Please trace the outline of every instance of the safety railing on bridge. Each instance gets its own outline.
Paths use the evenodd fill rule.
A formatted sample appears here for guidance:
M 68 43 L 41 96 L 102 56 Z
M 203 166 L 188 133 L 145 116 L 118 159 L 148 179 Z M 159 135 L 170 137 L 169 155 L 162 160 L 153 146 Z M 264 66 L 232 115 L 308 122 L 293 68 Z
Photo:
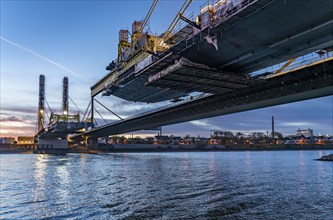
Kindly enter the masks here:
M 186 41 L 185 48 L 181 49 L 182 51 L 196 43 L 193 37 L 197 35 L 200 36 L 199 39 L 200 42 L 206 35 L 210 33 L 210 29 L 214 28 L 218 26 L 222 23 L 230 19 L 235 15 L 258 0 L 207 0 L 200 8 L 200 12 L 198 15 L 200 22 L 198 24 L 200 28 L 192 27 L 192 33 L 182 37 L 178 38 L 174 43 L 175 46 L 183 41 Z M 196 18 L 193 18 L 192 22 L 197 23 Z M 253 8 L 253 10 L 259 10 L 259 8 Z M 207 30 L 205 34 L 202 33 Z M 269 0 L 266 1 L 269 2 Z

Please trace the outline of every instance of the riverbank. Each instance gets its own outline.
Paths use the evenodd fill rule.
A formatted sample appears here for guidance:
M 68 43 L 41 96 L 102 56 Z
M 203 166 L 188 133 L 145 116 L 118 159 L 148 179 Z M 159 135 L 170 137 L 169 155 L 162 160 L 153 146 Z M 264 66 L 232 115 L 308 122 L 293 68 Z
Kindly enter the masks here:
M 0 154 L 31 154 L 33 153 L 32 150 L 26 149 L 10 148 L 0 148 Z
M 66 149 L 39 149 L 35 150 L 31 149 L 26 149 L 18 148 L 14 145 L 0 146 L 0 154 L 29 154 L 36 153 L 55 154 L 78 153 L 90 154 L 107 153 L 129 153 L 133 152 L 137 153 L 144 152 L 142 153 L 153 152 L 191 152 L 220 151 L 224 152 L 233 151 L 270 151 L 293 150 L 333 150 L 333 144 L 319 145 L 292 145 L 288 144 L 268 145 L 204 145 L 160 145 L 138 144 L 116 144 L 110 145 L 102 144 L 97 148 L 88 149 L 84 146 L 77 146 Z
M 113 145 L 100 145 L 98 148 L 90 150 L 95 150 L 99 152 L 105 152 L 114 153 L 129 152 L 127 153 L 134 152 L 189 152 L 212 151 L 259 151 L 294 150 L 333 150 L 333 144 L 321 145 L 289 145 L 284 144 L 272 145 L 165 145 L 131 144 L 115 144 Z

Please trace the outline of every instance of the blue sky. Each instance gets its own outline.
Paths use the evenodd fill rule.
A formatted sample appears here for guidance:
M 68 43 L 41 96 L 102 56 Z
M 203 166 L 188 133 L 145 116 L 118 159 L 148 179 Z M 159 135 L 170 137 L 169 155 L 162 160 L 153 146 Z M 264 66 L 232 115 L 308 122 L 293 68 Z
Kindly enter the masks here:
M 116 57 L 118 37 L 118 30 L 130 28 L 133 21 L 143 19 L 150 8 L 152 0 L 114 1 L 1 1 L 1 124 L 1 136 L 33 135 L 35 131 L 38 99 L 38 82 L 39 74 L 44 74 L 46 78 L 46 98 L 52 109 L 58 112 L 61 106 L 61 99 L 62 77 L 68 76 L 70 85 L 69 94 L 83 112 L 90 101 L 90 86 L 100 78 L 106 74 L 105 66 Z M 182 135 L 186 134 L 208 136 L 211 130 L 218 129 L 249 132 L 270 130 L 271 116 L 274 115 L 276 120 L 276 130 L 286 134 L 293 134 L 299 128 L 313 128 L 316 134 L 332 134 L 333 121 L 332 117 L 333 96 L 285 105 L 195 121 L 164 127 L 164 133 Z M 158 4 L 150 20 L 149 27 L 153 33 L 161 33 L 167 29 L 183 2 L 179 0 L 161 0 Z M 114 97 L 100 97 L 96 98 L 124 117 L 132 115 L 159 106 L 140 103 L 129 103 Z M 194 1 L 188 11 L 197 14 L 201 5 L 207 1 Z M 99 110 L 105 118 L 116 119 L 101 108 Z M 71 103 L 72 111 L 78 111 Z

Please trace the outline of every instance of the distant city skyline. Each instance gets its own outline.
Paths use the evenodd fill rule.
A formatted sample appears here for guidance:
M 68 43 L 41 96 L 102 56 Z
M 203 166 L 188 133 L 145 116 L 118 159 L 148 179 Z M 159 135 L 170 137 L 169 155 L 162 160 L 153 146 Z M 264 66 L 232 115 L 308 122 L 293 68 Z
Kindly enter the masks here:
M 69 76 L 69 95 L 83 112 L 90 102 L 90 86 L 108 72 L 104 68 L 117 56 L 118 30 L 130 28 L 133 21 L 143 19 L 148 11 L 152 1 L 131 1 L 129 5 L 123 1 L 1 1 L 1 32 L 0 36 L 1 50 L 1 95 L 0 99 L 1 137 L 10 136 L 30 136 L 34 134 L 37 125 L 38 85 L 39 74 L 44 74 L 46 78 L 46 99 L 52 110 L 59 111 L 61 107 L 61 97 L 62 77 Z M 313 129 L 315 134 L 333 134 L 333 96 L 320 98 L 272 107 L 189 122 L 163 127 L 163 133 L 168 134 L 173 134 L 181 136 L 186 134 L 208 136 L 213 129 L 248 132 L 258 131 L 265 132 L 271 129 L 271 116 L 275 116 L 275 130 L 286 135 L 295 134 L 297 129 Z M 163 33 L 167 28 L 182 5 L 182 1 L 160 1 L 149 23 L 149 29 L 154 33 Z M 156 104 L 132 103 L 113 97 L 104 97 L 98 96 L 97 99 L 101 101 L 122 117 L 127 117 L 162 105 L 167 103 Z M 196 15 L 201 7 L 206 1 L 194 1 L 189 11 Z M 99 110 L 107 120 L 117 119 L 98 106 Z M 153 134 L 158 132 L 139 131 L 138 134 Z M 78 111 L 74 105 L 70 103 L 71 111 Z

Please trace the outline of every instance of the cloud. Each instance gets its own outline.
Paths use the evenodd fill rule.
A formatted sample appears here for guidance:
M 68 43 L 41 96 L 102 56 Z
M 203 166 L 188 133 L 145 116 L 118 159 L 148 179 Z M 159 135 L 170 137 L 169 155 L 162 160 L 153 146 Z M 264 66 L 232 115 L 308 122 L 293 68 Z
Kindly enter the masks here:
M 0 114 L 1 120 L 0 124 L 1 130 L 1 136 L 15 136 L 13 137 L 19 136 L 32 135 L 35 133 L 37 117 L 37 110 L 35 110 L 35 108 L 28 107 L 8 106 L 5 107 L 1 106 L 1 110 Z
M 8 117 L 1 117 L 1 121 L 2 123 L 11 122 L 26 122 L 26 120 L 19 118 L 15 116 L 10 116 Z
M 11 115 L 19 113 L 17 114 L 22 114 L 26 115 L 35 114 L 37 118 L 37 107 L 35 106 L 24 107 L 16 106 L 4 106 L 6 107 L 1 106 L 1 115 Z
M 164 104 L 158 103 L 159 104 L 136 103 L 122 100 L 118 99 L 115 99 L 115 97 L 106 97 L 102 99 L 98 99 L 101 103 L 113 111 L 117 114 L 124 118 L 128 117 L 157 108 L 163 105 Z M 100 104 L 96 103 L 95 106 L 101 114 L 106 115 L 104 116 L 112 115 L 110 112 L 100 105 Z
M 316 123 L 307 122 L 303 121 L 305 122 L 285 122 L 279 123 L 280 126 L 291 127 L 300 127 L 302 128 L 307 127 L 318 126 L 318 124 Z
M 77 77 L 81 76 L 79 74 L 64 66 L 44 56 L 43 56 L 36 52 L 19 44 L 13 42 L 6 38 L 2 36 L 0 36 L 0 39 L 8 43 L 17 48 L 27 52 L 49 63 L 63 70 L 72 74 Z
M 190 124 L 198 126 L 203 128 L 207 130 L 222 130 L 222 128 L 218 126 L 214 125 L 211 123 L 210 123 L 206 120 L 198 120 L 194 121 L 191 121 L 189 122 Z
M 1 131 L 0 136 L 3 137 L 9 137 L 26 136 L 33 136 L 35 133 L 35 127 L 33 126 L 26 126 L 22 127 L 12 126 L 1 125 Z

